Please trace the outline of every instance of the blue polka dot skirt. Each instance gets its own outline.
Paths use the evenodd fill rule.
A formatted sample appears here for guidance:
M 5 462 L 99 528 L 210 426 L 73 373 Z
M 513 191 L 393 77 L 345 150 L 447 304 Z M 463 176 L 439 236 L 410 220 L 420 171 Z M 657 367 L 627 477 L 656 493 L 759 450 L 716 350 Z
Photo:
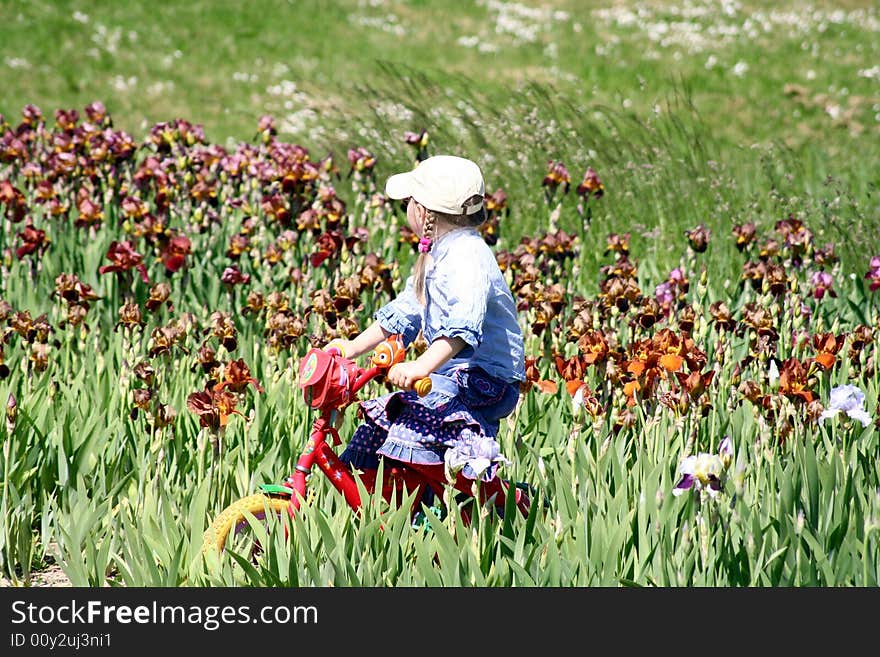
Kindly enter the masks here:
M 426 464 L 443 464 L 449 449 L 464 457 L 450 460 L 464 463 L 463 474 L 472 479 L 492 480 L 502 457 L 495 440 L 500 419 L 512 413 L 519 398 L 519 382 L 509 383 L 493 378 L 478 368 L 457 370 L 451 378 L 455 386 L 445 385 L 421 398 L 413 391 L 399 391 L 361 402 L 359 412 L 363 420 L 340 457 L 342 461 L 357 469 L 376 469 L 381 456 L 407 463 Z M 466 457 L 493 454 L 495 458 L 477 461 Z M 471 463 L 484 465 L 489 465 L 481 472 L 471 467 Z

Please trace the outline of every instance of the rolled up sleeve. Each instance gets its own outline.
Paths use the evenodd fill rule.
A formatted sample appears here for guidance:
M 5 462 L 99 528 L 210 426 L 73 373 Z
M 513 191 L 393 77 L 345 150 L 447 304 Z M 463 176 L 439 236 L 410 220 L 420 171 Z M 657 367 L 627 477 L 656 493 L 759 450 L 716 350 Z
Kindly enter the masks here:
M 418 301 L 414 292 L 412 275 L 407 281 L 404 291 L 393 300 L 376 311 L 374 317 L 384 329 L 392 333 L 400 333 L 406 346 L 416 339 L 422 328 L 423 307 Z
M 458 337 L 465 341 L 468 345 L 475 349 L 477 348 L 482 340 L 482 332 L 481 327 L 472 322 L 463 320 L 457 323 L 446 325 L 433 336 L 434 339 L 441 337 L 454 338 Z

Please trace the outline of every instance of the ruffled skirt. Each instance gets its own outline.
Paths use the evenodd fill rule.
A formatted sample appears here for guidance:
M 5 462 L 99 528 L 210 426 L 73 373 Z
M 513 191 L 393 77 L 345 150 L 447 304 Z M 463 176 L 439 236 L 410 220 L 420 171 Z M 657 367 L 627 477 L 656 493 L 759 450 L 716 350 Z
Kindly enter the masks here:
M 453 472 L 461 471 L 467 478 L 489 480 L 494 479 L 498 466 L 506 461 L 495 438 L 499 425 L 499 420 L 513 412 L 519 397 L 518 382 L 508 383 L 495 378 L 478 369 L 461 369 L 450 375 L 431 374 L 434 390 L 423 398 L 413 391 L 398 391 L 359 403 L 363 419 L 340 459 L 357 469 L 376 469 L 380 455 L 402 462 L 428 465 L 445 464 Z

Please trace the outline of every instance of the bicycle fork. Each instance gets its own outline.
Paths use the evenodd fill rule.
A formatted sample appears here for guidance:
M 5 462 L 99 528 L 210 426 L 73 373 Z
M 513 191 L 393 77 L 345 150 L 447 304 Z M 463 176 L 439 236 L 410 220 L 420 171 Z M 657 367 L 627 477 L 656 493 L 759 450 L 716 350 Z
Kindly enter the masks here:
M 351 473 L 326 443 L 326 434 L 336 435 L 329 418 L 322 416 L 315 421 L 305 448 L 296 465 L 293 473 L 286 479 L 284 487 L 292 492 L 288 509 L 291 516 L 300 508 L 301 500 L 305 498 L 306 493 L 307 479 L 316 463 L 332 484 L 344 497 L 347 503 L 354 508 L 360 507 L 360 498 L 356 483 Z

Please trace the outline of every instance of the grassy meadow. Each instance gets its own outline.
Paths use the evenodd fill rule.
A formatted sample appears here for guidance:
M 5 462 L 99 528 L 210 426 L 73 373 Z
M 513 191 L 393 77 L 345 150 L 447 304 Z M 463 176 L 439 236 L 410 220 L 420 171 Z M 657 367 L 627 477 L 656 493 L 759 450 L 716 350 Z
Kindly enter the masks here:
M 0 575 L 8 585 L 38 586 L 51 569 L 78 586 L 876 586 L 880 580 L 880 377 L 877 366 L 880 331 L 880 12 L 870 2 L 470 2 L 353 0 L 328 2 L 7 2 L 0 4 L 0 391 L 7 418 L 1 424 Z M 423 154 L 463 154 L 481 163 L 493 204 L 485 238 L 493 245 L 521 308 L 529 377 L 520 405 L 501 427 L 506 477 L 533 484 L 544 501 L 528 519 L 481 513 L 466 527 L 455 509 L 429 531 L 414 531 L 406 510 L 377 500 L 357 518 L 318 474 L 311 480 L 315 495 L 293 522 L 290 541 L 274 526 L 260 565 L 201 557 L 202 532 L 225 505 L 291 473 L 312 421 L 296 385 L 297 360 L 311 346 L 357 331 L 400 285 L 415 257 L 402 212 L 381 195 L 386 176 L 412 166 Z M 244 369 L 260 385 L 236 385 L 222 406 L 199 407 L 193 398 Z M 357 423 L 351 408 L 340 432 L 349 436 Z

